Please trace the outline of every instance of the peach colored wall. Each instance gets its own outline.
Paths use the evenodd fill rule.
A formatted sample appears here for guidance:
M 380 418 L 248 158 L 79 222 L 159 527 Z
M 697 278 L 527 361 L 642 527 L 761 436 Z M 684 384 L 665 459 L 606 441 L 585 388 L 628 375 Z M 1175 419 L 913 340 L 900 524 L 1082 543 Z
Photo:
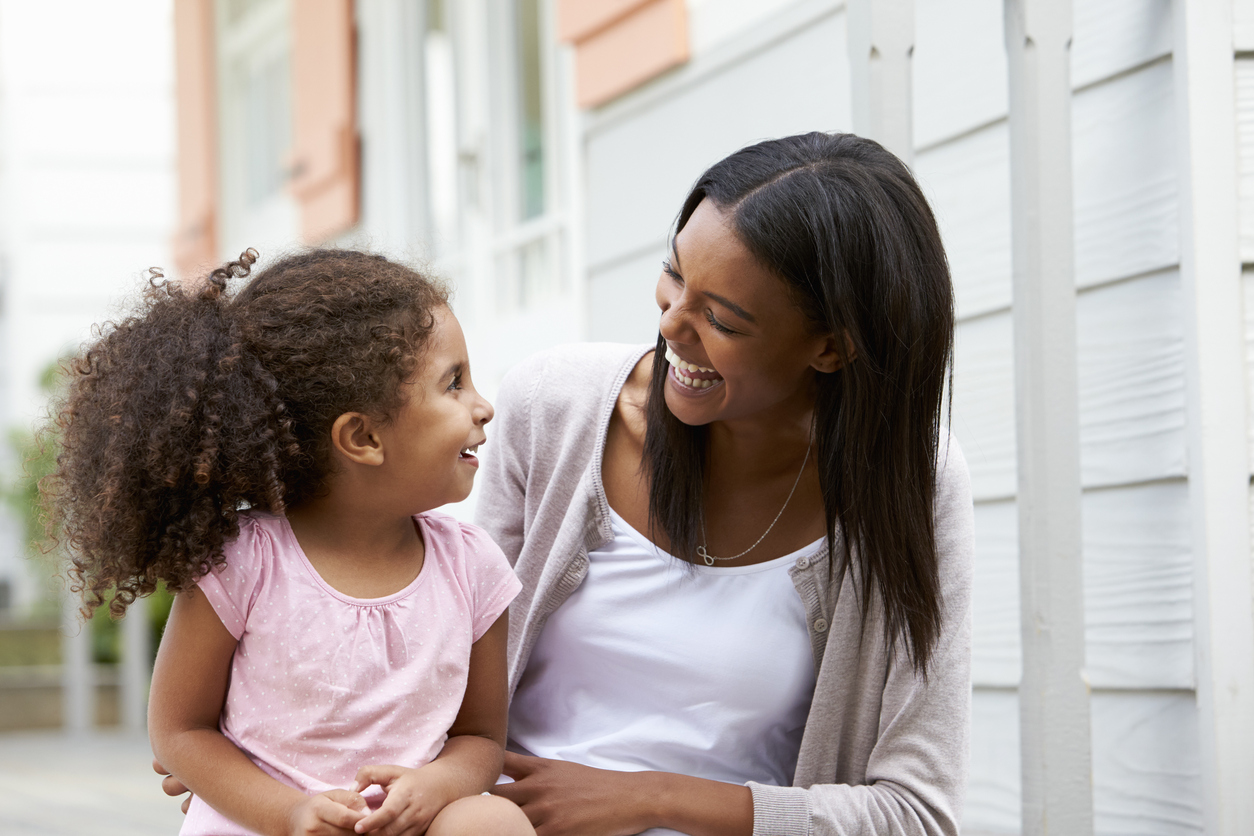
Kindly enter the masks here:
M 302 0 L 291 5 L 292 69 L 292 98 L 294 129 L 293 172 L 290 188 L 301 209 L 301 237 L 308 243 L 319 243 L 351 227 L 358 221 L 360 205 L 359 141 L 355 113 L 356 79 L 352 0 Z
M 576 50 L 576 96 L 580 107 L 594 107 L 605 103 L 667 70 L 686 62 L 689 57 L 686 3 L 682 0 L 558 0 L 558 32 L 561 39 L 573 42 Z
M 175 264 L 181 276 L 196 276 L 217 262 L 218 161 L 213 23 L 213 0 L 180 0 L 174 4 L 176 77 L 178 176 L 178 224 L 172 245 Z

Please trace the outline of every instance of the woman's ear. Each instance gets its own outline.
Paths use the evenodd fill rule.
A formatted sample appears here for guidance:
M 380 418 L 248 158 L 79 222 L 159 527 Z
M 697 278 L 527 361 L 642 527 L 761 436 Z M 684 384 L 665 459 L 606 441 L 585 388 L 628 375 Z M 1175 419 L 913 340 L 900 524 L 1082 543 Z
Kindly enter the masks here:
M 374 422 L 369 416 L 355 412 L 341 414 L 334 422 L 331 429 L 331 442 L 334 450 L 350 461 L 371 466 L 383 465 L 384 459 L 383 443 Z
M 836 335 L 830 333 L 824 337 L 820 350 L 810 365 L 817 371 L 825 373 L 831 373 L 839 370 L 856 357 L 856 349 L 848 332 L 842 331 L 844 346 L 839 345 Z

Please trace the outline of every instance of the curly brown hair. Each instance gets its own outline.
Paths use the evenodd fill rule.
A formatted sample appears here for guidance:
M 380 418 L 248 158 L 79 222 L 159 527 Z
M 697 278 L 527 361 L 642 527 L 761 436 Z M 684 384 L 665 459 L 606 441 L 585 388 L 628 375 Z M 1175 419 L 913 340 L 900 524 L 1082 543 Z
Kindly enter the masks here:
M 87 614 L 103 603 L 112 589 L 111 613 L 120 617 L 134 600 L 162 584 L 177 593 L 223 562 L 223 545 L 238 534 L 238 516 L 250 508 L 280 514 L 320 492 L 331 467 L 330 428 L 339 415 L 355 410 L 387 422 L 401 405 L 401 385 L 414 375 L 447 293 L 437 282 L 380 255 L 326 248 L 287 257 L 270 266 L 234 294 L 226 291 L 231 279 L 247 277 L 258 254 L 252 249 L 195 284 L 164 283 L 156 270 L 136 310 L 120 322 L 102 325 L 99 337 L 68 364 L 70 387 L 55 411 L 51 429 L 60 434 L 57 468 L 41 485 L 51 509 L 49 526 L 69 548 L 71 589 L 82 594 Z

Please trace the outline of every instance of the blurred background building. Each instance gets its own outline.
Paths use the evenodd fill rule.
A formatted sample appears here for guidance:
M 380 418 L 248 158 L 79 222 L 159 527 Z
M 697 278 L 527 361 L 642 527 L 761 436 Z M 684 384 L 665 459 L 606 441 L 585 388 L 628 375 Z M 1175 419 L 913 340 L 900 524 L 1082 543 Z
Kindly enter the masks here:
M 751 141 L 810 130 L 854 131 L 875 137 L 910 163 L 939 216 L 959 301 L 952 423 L 971 465 L 976 501 L 974 717 L 965 833 L 1254 834 L 1254 636 L 1250 514 L 1254 284 L 1254 0 L 985 0 L 172 0 L 112 4 L 0 2 L 0 257 L 3 409 L 17 425 L 35 413 L 37 373 L 152 262 L 193 278 L 253 245 L 265 260 L 308 244 L 363 246 L 417 262 L 450 279 L 481 387 L 488 396 L 515 361 L 549 345 L 580 340 L 653 341 L 658 320 L 652 290 L 682 196 L 706 166 Z M 14 546 L 0 554 L 11 610 L 28 600 Z M 135 38 L 122 50 L 92 20 L 125 16 Z M 57 50 L 34 49 L 21 26 L 55 30 Z M 65 70 L 69 53 L 96 55 L 89 69 Z M 1050 504 L 1071 495 L 1075 513 Z

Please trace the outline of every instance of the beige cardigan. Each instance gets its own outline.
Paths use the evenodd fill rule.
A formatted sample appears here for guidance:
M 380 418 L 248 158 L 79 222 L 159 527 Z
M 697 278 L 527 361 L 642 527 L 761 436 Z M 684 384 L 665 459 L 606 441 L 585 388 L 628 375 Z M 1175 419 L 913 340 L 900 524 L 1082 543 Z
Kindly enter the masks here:
M 827 555 L 799 559 L 789 573 L 807 612 L 818 677 L 791 788 L 750 783 L 754 806 L 754 836 L 851 836 L 855 834 L 958 834 L 967 774 L 969 722 L 973 511 L 967 466 L 952 437 L 944 447 L 934 506 L 943 600 L 943 623 L 926 682 L 916 675 L 903 652 L 890 661 L 880 617 L 873 612 L 863 635 L 854 578 L 850 572 L 829 580 Z M 577 588 L 587 574 L 588 552 L 611 541 L 609 511 L 600 471 L 608 424 L 619 393 L 631 369 L 650 347 L 581 343 L 548 351 L 521 362 L 503 381 L 484 459 L 476 516 L 514 564 L 524 588 L 511 607 L 509 665 L 511 695 L 547 617 Z

